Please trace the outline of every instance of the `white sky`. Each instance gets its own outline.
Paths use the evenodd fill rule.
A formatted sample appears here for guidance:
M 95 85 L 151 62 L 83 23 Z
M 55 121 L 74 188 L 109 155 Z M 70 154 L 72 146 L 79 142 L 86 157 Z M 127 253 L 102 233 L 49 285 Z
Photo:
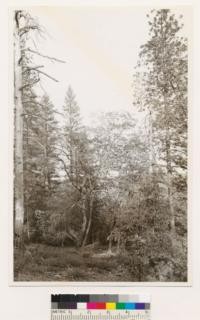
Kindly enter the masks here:
M 87 118 L 90 113 L 96 113 L 100 111 L 123 110 L 132 110 L 132 76 L 137 62 L 140 45 L 144 44 L 148 37 L 148 28 L 146 14 L 153 8 L 143 7 L 34 7 L 26 9 L 33 15 L 38 18 L 41 25 L 46 28 L 50 36 L 45 40 L 40 39 L 37 43 L 40 52 L 55 57 L 66 60 L 66 64 L 52 63 L 45 60 L 45 71 L 60 81 L 56 83 L 42 76 L 42 84 L 57 108 L 61 108 L 63 104 L 66 91 L 70 84 L 75 93 L 83 116 Z M 191 29 L 191 10 L 187 7 L 180 7 L 172 9 L 178 15 L 183 14 L 184 18 L 184 35 L 189 36 Z

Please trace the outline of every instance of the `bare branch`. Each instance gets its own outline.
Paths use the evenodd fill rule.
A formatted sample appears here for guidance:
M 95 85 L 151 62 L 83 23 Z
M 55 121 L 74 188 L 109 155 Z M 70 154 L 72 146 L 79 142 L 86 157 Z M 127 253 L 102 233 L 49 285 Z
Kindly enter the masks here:
M 82 188 L 77 186 L 78 185 L 74 184 L 71 178 L 71 176 L 63 159 L 62 158 L 58 158 L 58 159 L 63 165 L 64 170 L 68 177 L 73 187 L 79 191 L 81 194 L 82 192 Z
M 38 79 L 37 79 L 31 83 L 26 84 L 23 86 L 18 89 L 21 90 L 22 90 L 28 87 L 32 87 L 32 86 L 40 81 L 39 77 Z
M 30 136 L 29 135 L 29 139 L 33 140 L 34 141 L 35 141 L 44 151 L 46 147 L 42 144 L 41 143 L 41 142 L 34 137 Z
M 40 68 L 43 68 L 44 66 L 45 65 L 41 65 L 37 66 L 33 66 L 27 67 L 23 70 L 23 73 L 34 70 L 35 71 L 36 71 Z
M 37 51 L 36 51 L 32 49 L 28 48 L 24 50 L 31 52 L 40 56 L 44 58 L 46 58 L 50 60 L 62 63 L 66 63 L 66 61 L 63 61 L 63 60 L 52 57 L 45 55 L 42 54 Z
M 70 159 L 70 155 L 68 154 L 66 154 L 68 153 L 64 151 L 62 146 L 60 147 L 62 148 L 60 148 L 56 146 L 55 148 L 60 151 L 66 156 L 68 160 Z
M 58 111 L 55 111 L 55 109 L 53 109 L 53 112 L 62 116 L 64 116 L 64 114 Z
M 50 79 L 56 82 L 60 82 L 59 81 L 46 73 L 40 70 L 37 70 L 37 72 L 44 75 Z
M 28 103 L 36 105 L 43 107 L 45 107 L 45 105 L 33 100 L 25 100 L 21 101 L 25 104 Z
M 26 26 L 22 28 L 19 29 L 20 38 L 22 35 L 23 37 L 23 35 L 31 30 L 38 30 L 39 32 L 39 27 L 37 25 L 33 25 L 31 26 Z

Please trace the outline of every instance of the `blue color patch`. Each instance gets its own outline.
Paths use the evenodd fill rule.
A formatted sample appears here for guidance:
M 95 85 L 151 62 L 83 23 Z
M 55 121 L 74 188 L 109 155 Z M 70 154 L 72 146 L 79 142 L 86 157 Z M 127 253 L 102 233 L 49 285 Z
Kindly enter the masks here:
M 130 310 L 132 310 L 136 309 L 136 304 L 134 303 L 125 303 L 125 309 Z

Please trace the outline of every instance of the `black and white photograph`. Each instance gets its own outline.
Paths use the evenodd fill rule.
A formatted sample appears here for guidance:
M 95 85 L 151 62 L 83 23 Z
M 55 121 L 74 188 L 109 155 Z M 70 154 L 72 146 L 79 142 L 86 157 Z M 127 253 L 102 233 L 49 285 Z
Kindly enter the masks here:
M 190 213 L 188 209 L 188 119 L 190 104 L 189 52 L 192 17 L 191 8 L 186 6 L 157 7 L 123 6 L 43 6 L 21 7 L 11 10 L 13 66 L 13 165 L 13 208 L 12 212 L 13 228 L 13 282 L 72 282 L 175 283 L 188 283 L 188 221 Z

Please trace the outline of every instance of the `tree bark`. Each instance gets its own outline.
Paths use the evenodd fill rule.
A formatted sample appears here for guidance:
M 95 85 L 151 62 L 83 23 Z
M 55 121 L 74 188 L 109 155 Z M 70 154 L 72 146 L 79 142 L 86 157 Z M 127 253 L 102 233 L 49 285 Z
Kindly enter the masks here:
M 153 130 L 152 117 L 152 113 L 150 109 L 149 111 L 149 145 L 150 149 L 149 156 L 150 165 L 149 166 L 149 171 L 151 177 L 153 173 Z
M 94 199 L 93 195 L 90 195 L 89 213 L 88 222 L 87 220 L 87 225 L 84 237 L 82 243 L 82 247 L 83 247 L 87 244 L 88 238 L 91 228 L 92 222 L 93 206 Z
M 22 93 L 21 89 L 22 85 L 22 77 L 21 54 L 21 44 L 19 32 L 19 24 L 16 23 L 14 37 L 14 92 L 15 114 L 15 137 L 14 152 L 15 168 L 14 175 L 15 173 L 14 184 L 14 219 L 15 217 L 14 225 L 16 235 L 21 235 L 23 227 L 24 219 L 24 193 L 23 170 L 23 114 Z
M 175 215 L 174 208 L 173 193 L 172 188 L 173 190 L 172 183 L 172 164 L 171 151 L 170 132 L 169 120 L 168 117 L 169 117 L 168 113 L 169 113 L 168 109 L 167 100 L 164 93 L 164 100 L 165 116 L 166 120 L 165 139 L 166 159 L 167 179 L 168 200 L 169 205 L 170 217 L 170 224 L 172 240 L 174 239 L 176 234 L 175 225 Z
M 82 231 L 81 242 L 81 246 L 82 244 L 85 236 L 87 225 L 87 221 L 86 206 L 86 201 L 87 199 L 85 195 L 83 195 L 83 197 L 82 202 L 83 200 L 82 209 L 83 218 L 82 225 Z
M 175 235 L 175 216 L 173 199 L 172 184 L 172 172 L 171 161 L 170 142 L 169 138 L 167 138 L 168 137 L 168 133 L 166 133 L 166 155 L 167 169 L 167 179 L 168 187 L 167 185 L 168 191 L 168 199 L 170 214 L 170 224 L 172 237 L 176 236 Z
M 172 187 L 172 164 L 171 147 L 170 126 L 170 121 L 169 116 L 170 112 L 169 107 L 169 103 L 167 98 L 167 94 L 169 94 L 168 81 L 168 69 L 167 71 L 165 56 L 166 58 L 166 34 L 164 33 L 163 26 L 163 17 L 161 20 L 161 31 L 162 39 L 161 37 L 162 47 L 162 74 L 164 82 L 163 88 L 162 88 L 164 104 L 165 120 L 165 138 L 166 158 L 167 180 L 168 197 L 168 201 L 170 214 L 170 218 L 171 236 L 172 240 L 174 239 L 176 235 L 175 224 L 175 218 L 174 205 Z

